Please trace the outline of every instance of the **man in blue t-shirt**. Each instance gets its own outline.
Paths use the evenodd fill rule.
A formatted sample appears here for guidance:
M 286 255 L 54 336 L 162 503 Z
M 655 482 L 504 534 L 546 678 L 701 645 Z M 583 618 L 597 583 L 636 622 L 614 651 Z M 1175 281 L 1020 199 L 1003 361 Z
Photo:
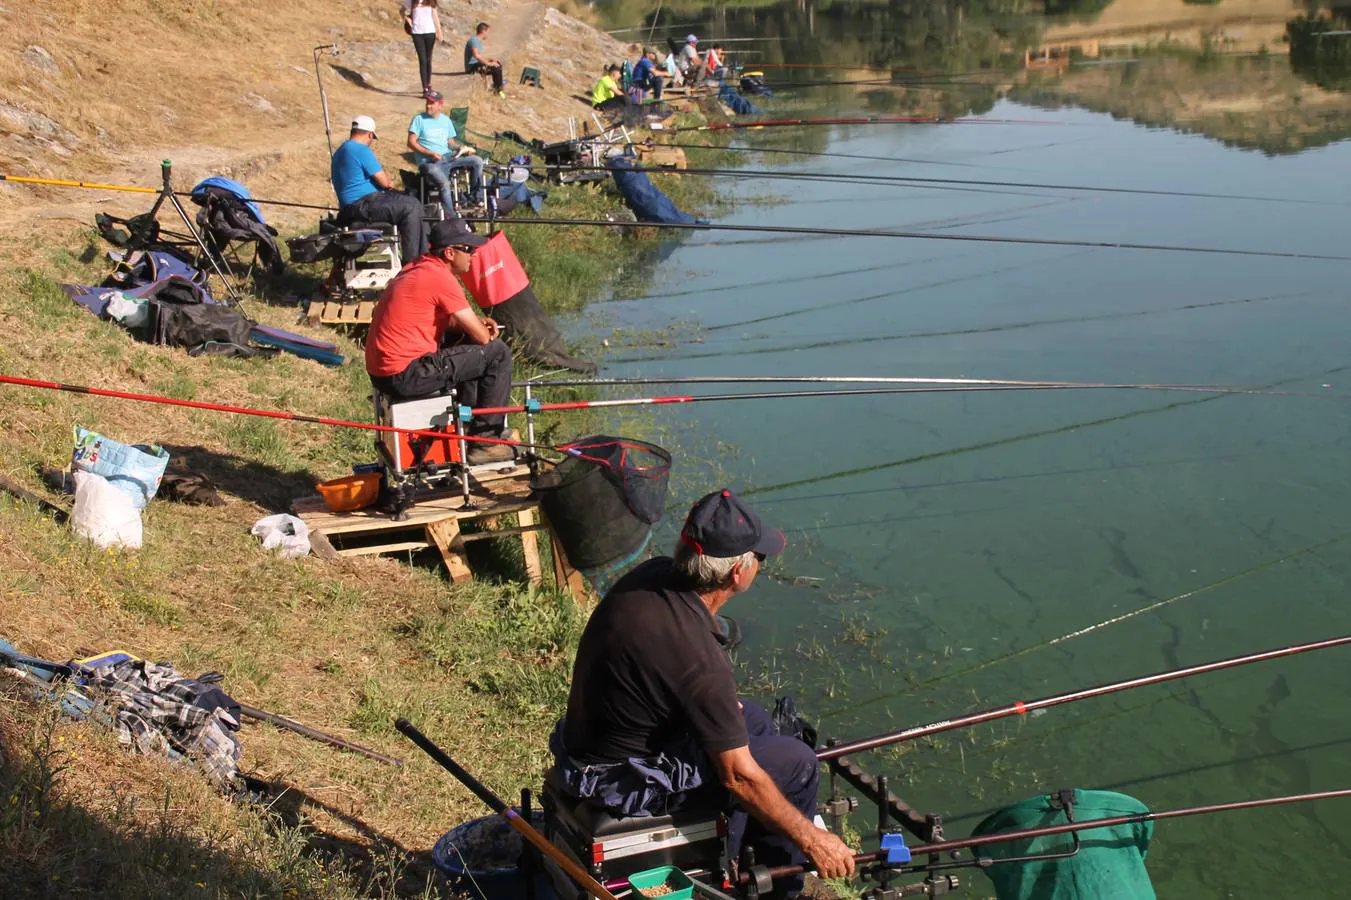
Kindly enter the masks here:
M 420 172 L 438 186 L 442 205 L 450 217 L 457 216 L 448 175 L 451 170 L 465 168 L 470 169 L 470 188 L 475 205 L 483 202 L 483 161 L 472 147 L 457 140 L 457 133 L 450 117 L 443 112 L 444 98 L 438 91 L 429 90 L 425 99 L 425 112 L 414 115 L 408 127 L 407 147 L 415 153 Z
M 476 27 L 475 35 L 466 42 L 464 54 L 465 73 L 487 72 L 493 78 L 493 90 L 499 97 L 505 96 L 502 62 L 498 59 L 487 57 L 485 44 L 491 26 L 481 21 Z
M 369 116 L 358 116 L 353 120 L 349 139 L 334 152 L 331 163 L 331 179 L 339 205 L 338 223 L 344 226 L 357 222 L 392 223 L 399 229 L 401 260 L 408 263 L 425 253 L 427 248 L 421 205 L 416 198 L 393 190 L 391 181 L 380 165 L 370 145 L 377 139 L 375 121 Z
M 644 91 L 651 91 L 654 100 L 660 100 L 662 95 L 663 80 L 657 69 L 656 52 L 650 48 L 644 48 L 643 55 L 634 66 L 632 76 L 632 83 Z

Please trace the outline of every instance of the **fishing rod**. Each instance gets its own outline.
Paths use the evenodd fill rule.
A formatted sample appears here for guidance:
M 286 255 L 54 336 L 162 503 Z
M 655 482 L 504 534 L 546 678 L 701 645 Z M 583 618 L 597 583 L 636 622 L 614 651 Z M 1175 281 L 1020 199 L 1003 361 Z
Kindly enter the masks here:
M 907 848 L 910 857 L 947 854 L 989 845 L 1118 826 L 1256 808 L 1264 808 L 1319 800 L 1351 797 L 1351 788 L 1347 788 L 1160 811 L 1154 811 L 1081 821 L 917 845 Z M 791 865 L 767 868 L 758 873 L 743 872 L 738 875 L 739 883 L 749 884 L 756 873 L 774 880 L 802 874 L 809 869 L 804 865 Z M 884 850 L 854 855 L 856 865 L 888 861 L 889 850 Z M 979 858 L 958 865 L 982 867 L 999 863 L 999 859 Z M 931 867 L 921 864 L 902 871 L 923 871 Z M 945 868 L 951 864 L 939 864 Z
M 955 387 L 984 386 L 1012 387 L 1030 389 L 1103 389 L 1180 391 L 1214 393 L 1240 393 L 1271 396 L 1311 396 L 1315 397 L 1344 396 L 1331 394 L 1301 394 L 1241 386 L 1153 383 L 1077 382 L 1042 380 L 990 379 L 946 377 L 893 376 L 676 376 L 664 377 L 529 380 L 513 386 L 550 387 L 605 386 L 635 386 L 669 384 L 797 384 L 801 383 L 846 384 L 926 385 Z M 763 397 L 775 394 L 756 394 Z
M 398 718 L 394 726 L 474 794 L 539 851 L 555 863 L 590 894 L 600 900 L 616 900 L 613 894 L 566 853 L 541 834 L 517 812 L 434 743 L 405 718 Z
M 1282 647 L 1173 670 L 1169 670 L 1034 700 L 1022 701 L 953 719 L 908 728 L 848 742 L 832 744 L 817 751 L 817 760 L 828 761 L 849 755 L 1013 716 L 1027 715 L 1037 711 L 1076 701 L 1113 694 L 1128 690 L 1269 660 L 1290 657 L 1302 654 L 1351 644 L 1351 634 L 1339 637 Z
M 711 168 L 694 168 L 676 169 L 636 166 L 634 171 L 663 175 L 701 175 L 721 177 L 803 180 L 825 183 L 864 183 L 906 187 L 995 187 L 1124 194 L 1318 205 L 1347 206 L 1343 202 L 1280 197 L 1264 195 L 1251 195 L 1069 184 L 888 175 L 817 172 L 796 172 L 784 170 L 746 170 Z M 609 166 L 545 166 L 570 171 L 613 171 Z
M 371 431 L 402 434 L 412 437 L 426 437 L 445 440 L 449 432 L 426 429 L 413 429 L 359 422 L 287 412 L 177 399 L 164 396 L 97 388 L 0 374 L 0 384 L 4 384 L 144 402 L 227 413 L 255 416 L 329 426 L 353 428 Z M 543 449 L 564 453 L 570 452 L 563 448 L 498 438 L 455 434 L 455 439 L 490 444 L 499 444 L 522 448 Z
M 1270 396 L 1299 396 L 1348 399 L 1345 395 L 1268 391 L 1253 388 L 1200 385 L 1163 385 L 1060 382 L 1026 382 L 972 379 L 895 379 L 893 387 L 775 391 L 694 395 L 683 395 L 544 403 L 533 401 L 522 405 L 476 408 L 472 410 L 474 415 L 497 415 L 528 412 L 555 411 L 748 400 L 790 399 L 907 394 L 923 394 L 1024 391 L 1029 390 L 1152 390 L 1203 393 L 1210 395 L 1236 394 Z M 545 386 L 550 382 L 531 382 L 532 385 Z M 575 382 L 585 384 L 602 382 Z
M 501 226 L 516 225 L 579 226 L 614 228 L 647 228 L 677 230 L 703 230 L 753 233 L 798 234 L 850 237 L 877 237 L 1044 246 L 1064 246 L 1149 251 L 1200 253 L 1275 258 L 1334 261 L 1351 261 L 1351 256 L 1280 251 L 1246 250 L 1227 248 L 1066 239 L 1005 237 L 989 235 L 941 234 L 873 229 L 813 228 L 793 226 L 714 224 L 696 222 L 686 223 L 633 222 L 595 219 L 517 218 L 505 220 L 482 217 L 465 217 L 467 221 L 486 223 L 493 222 Z
M 887 162 L 898 162 L 970 168 L 994 168 L 970 163 L 903 157 L 806 150 L 767 146 L 763 147 L 751 146 L 722 146 L 706 144 L 671 142 L 654 143 L 650 139 L 643 144 L 650 146 L 665 146 L 696 150 L 729 151 L 747 153 L 781 154 L 785 155 Z M 611 141 L 604 144 L 608 146 L 634 146 L 634 141 Z
M 0 181 L 5 181 L 23 184 L 138 193 L 161 194 L 162 190 L 129 185 L 122 185 L 71 180 L 42 178 L 12 175 L 0 173 Z M 250 198 L 251 203 L 326 211 L 336 209 L 332 206 L 302 203 L 298 202 Z M 174 197 L 192 199 L 192 193 L 185 191 L 172 191 Z
M 732 121 L 695 126 L 684 126 L 664 130 L 668 133 L 754 129 L 774 127 L 791 127 L 825 125 L 923 124 L 1019 125 L 1062 126 L 1071 127 L 1075 124 L 1054 120 L 974 117 L 958 118 L 931 116 L 865 116 L 861 117 L 849 117 Z

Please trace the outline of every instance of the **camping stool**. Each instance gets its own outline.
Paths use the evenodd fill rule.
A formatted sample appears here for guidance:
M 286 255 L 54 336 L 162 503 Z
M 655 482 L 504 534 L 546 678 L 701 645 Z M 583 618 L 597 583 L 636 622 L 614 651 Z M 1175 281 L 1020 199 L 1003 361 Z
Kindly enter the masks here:
M 538 88 L 542 88 L 542 76 L 539 68 L 527 66 L 522 68 L 519 84 L 523 85 L 529 83 Z

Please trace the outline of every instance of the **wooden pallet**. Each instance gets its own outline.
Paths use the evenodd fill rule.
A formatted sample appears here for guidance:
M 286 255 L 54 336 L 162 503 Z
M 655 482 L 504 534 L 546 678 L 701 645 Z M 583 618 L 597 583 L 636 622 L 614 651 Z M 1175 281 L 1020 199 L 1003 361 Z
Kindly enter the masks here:
M 638 145 L 639 160 L 644 166 L 670 168 L 682 170 L 687 167 L 686 156 L 682 148 L 657 144 L 652 146 Z
M 518 535 L 522 542 L 527 579 L 538 586 L 544 581 L 537 532 L 550 529 L 530 492 L 528 469 L 518 465 L 509 471 L 475 475 L 478 481 L 492 493 L 489 497 L 473 496 L 473 509 L 463 509 L 463 496 L 457 492 L 442 492 L 419 499 L 408 511 L 408 517 L 400 522 L 374 508 L 339 513 L 331 512 L 317 494 L 293 500 L 292 511 L 308 525 L 318 547 L 329 548 L 336 557 L 373 555 L 435 548 L 441 556 L 454 583 L 472 580 L 473 574 L 465 555 L 465 545 L 473 541 Z M 580 573 L 572 567 L 550 530 L 555 580 L 560 589 L 568 590 L 580 604 L 586 601 L 586 585 Z M 508 528 L 496 528 L 500 515 L 515 514 L 519 525 Z M 488 530 L 469 534 L 462 533 L 462 524 L 479 523 Z
M 310 300 L 306 308 L 306 321 L 312 325 L 322 324 L 339 325 L 370 325 L 376 302 L 375 300 L 344 301 L 319 299 Z

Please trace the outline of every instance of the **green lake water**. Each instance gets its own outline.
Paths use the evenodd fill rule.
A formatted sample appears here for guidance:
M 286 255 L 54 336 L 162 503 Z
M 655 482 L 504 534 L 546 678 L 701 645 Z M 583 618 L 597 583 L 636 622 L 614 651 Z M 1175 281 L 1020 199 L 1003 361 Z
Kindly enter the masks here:
M 656 408 L 654 429 L 677 455 L 671 509 L 676 519 L 699 493 L 729 483 L 791 537 L 781 564 L 729 607 L 748 635 L 739 655 L 747 694 L 794 693 L 826 734 L 849 739 L 1140 674 L 1351 632 L 1351 308 L 1351 262 L 1230 255 L 856 237 L 822 238 L 704 232 L 681 237 L 638 297 L 625 291 L 591 307 L 573 333 L 612 334 L 604 376 L 773 375 L 929 376 L 1262 386 L 1289 396 L 1123 391 L 1042 391 L 744 401 Z M 1110 80 L 1099 66 L 1073 67 L 1048 87 L 1020 85 L 1016 66 L 1000 89 L 972 88 L 965 107 L 943 86 L 946 111 L 1048 124 L 886 126 L 759 133 L 753 142 L 889 159 L 748 157 L 744 168 L 1089 185 L 1286 199 L 1218 199 L 962 185 L 962 189 L 743 179 L 729 185 L 745 201 L 717 222 L 919 231 L 1351 255 L 1351 102 L 1301 119 L 1295 87 L 1322 103 L 1336 96 L 1294 76 L 1280 46 L 1270 60 L 1136 53 L 1138 75 Z M 1351 786 L 1351 717 L 1345 706 L 1351 650 L 1334 649 L 1068 705 L 859 759 L 917 808 L 944 813 L 953 837 L 1001 805 L 1059 786 L 1116 788 L 1160 809 Z M 1351 870 L 1351 800 L 1161 822 L 1148 863 L 1160 897 L 1342 896 Z M 765 107 L 797 114 L 924 111 L 924 93 L 837 87 L 790 92 Z M 1271 103 L 1252 114 L 1186 121 L 1202 103 L 1224 103 L 1248 83 Z M 707 23 L 707 34 L 784 24 L 804 15 L 795 4 Z M 1153 83 L 1153 65 L 1167 66 L 1178 104 L 1173 128 L 1134 86 Z M 855 3 L 832 27 L 866 29 L 870 6 Z M 968 896 L 989 895 L 988 881 L 972 874 Z M 1132 104 L 1150 110 L 1150 126 L 1130 119 Z

